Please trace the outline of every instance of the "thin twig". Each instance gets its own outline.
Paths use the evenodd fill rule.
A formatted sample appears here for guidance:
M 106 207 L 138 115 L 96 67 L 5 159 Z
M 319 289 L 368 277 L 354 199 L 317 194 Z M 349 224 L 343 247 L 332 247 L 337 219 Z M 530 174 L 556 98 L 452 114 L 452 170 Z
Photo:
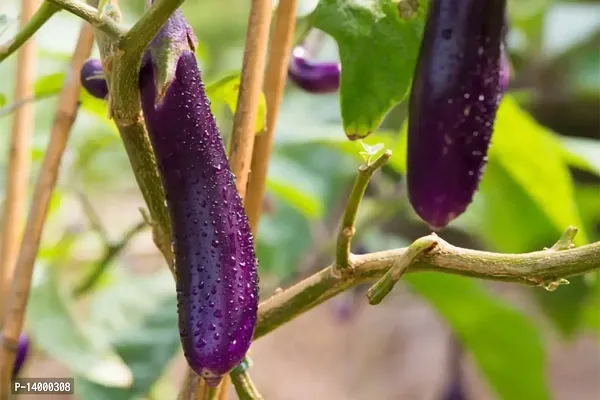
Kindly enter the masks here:
M 99 234 L 103 242 L 106 243 L 109 241 L 108 234 L 99 217 L 91 203 L 85 193 L 81 192 L 78 195 L 83 211 L 87 218 L 91 229 L 95 232 Z
M 544 250 L 521 254 L 506 254 L 487 252 L 461 248 L 451 245 L 438 237 L 435 248 L 421 255 L 408 269 L 407 273 L 430 271 L 460 275 L 483 279 L 518 283 L 536 286 L 545 286 L 549 283 L 571 276 L 583 274 L 600 269 L 600 242 L 562 251 L 552 251 Z M 345 290 L 356 285 L 382 277 L 396 261 L 405 257 L 408 247 L 380 252 L 354 256 L 352 266 L 345 274 L 334 274 L 335 264 L 327 267 L 289 288 L 274 295 L 260 304 L 257 325 L 254 336 L 255 340 Z
M 266 101 L 267 113 L 266 129 L 255 140 L 251 166 L 251 173 L 248 185 L 248 194 L 245 201 L 245 205 L 251 227 L 256 236 L 262 210 L 270 155 L 272 151 L 275 129 L 286 80 L 296 19 L 297 0 L 279 1 L 276 13 L 276 20 L 269 52 L 269 58 L 265 76 L 264 92 Z
M 241 197 L 245 197 L 255 138 L 255 133 L 259 101 L 261 93 L 265 68 L 271 13 L 271 0 L 252 0 L 247 32 L 244 56 L 237 107 L 234 117 L 229 156 L 229 163 L 232 171 L 236 178 L 236 185 Z
M 31 18 L 25 18 L 31 15 L 32 6 L 27 8 L 23 7 L 21 13 L 21 28 L 14 38 L 10 40 L 6 43 L 0 46 L 0 63 L 8 57 L 18 49 L 40 29 L 56 12 L 60 11 L 60 7 L 44 1 L 37 11 Z M 22 24 L 24 20 L 27 24 Z M 38 4 L 35 1 L 33 5 Z M 19 70 L 17 69 L 17 74 Z
M 148 226 L 144 220 L 136 224 L 127 230 L 119 242 L 113 244 L 109 243 L 105 243 L 105 251 L 103 257 L 97 263 L 89 275 L 74 289 L 73 293 L 75 297 L 81 296 L 94 288 L 98 283 L 111 263 L 123 250 L 130 242 L 133 237 L 139 233 L 143 229 Z
M 359 206 L 363 198 L 371 176 L 388 161 L 392 154 L 390 150 L 387 150 L 378 158 L 374 161 L 361 166 L 353 187 L 348 199 L 347 205 L 344 211 L 336 245 L 336 264 L 338 272 L 349 268 L 350 264 L 349 259 L 352 239 L 355 233 L 355 222 Z
M 18 100 L 10 104 L 8 104 L 0 108 L 0 118 L 2 118 L 12 114 L 25 105 L 39 101 L 56 95 L 59 93 L 50 93 L 48 94 L 38 95 L 34 95 L 29 97 Z
M 19 248 L 21 235 L 23 214 L 27 203 L 31 157 L 31 139 L 34 129 L 34 114 L 35 110 L 32 103 L 15 111 L 12 128 L 8 165 L 6 172 L 6 191 L 2 221 L 2 234 L 0 252 L 0 304 L 5 304 L 6 298 L 12 279 Z M 30 40 L 22 45 L 18 52 L 15 91 L 15 98 L 19 100 L 32 96 L 36 70 L 36 49 L 34 40 Z M 22 0 L 21 5 L 21 15 L 20 24 L 22 33 L 27 29 L 38 5 L 38 0 Z M 0 310 L 0 321 L 2 317 L 2 310 Z
M 50 133 L 50 139 L 39 176 L 37 180 L 14 276 L 9 297 L 7 302 L 2 339 L 3 345 L 0 351 L 0 393 L 6 393 L 9 388 L 10 377 L 15 356 L 14 348 L 10 345 L 18 340 L 24 320 L 34 263 L 39 249 L 40 239 L 47 214 L 50 200 L 58 176 L 61 159 L 68 139 L 71 128 L 75 120 L 80 90 L 79 72 L 85 60 L 89 57 L 93 44 L 93 30 L 86 22 L 81 29 L 68 74 L 59 98 L 58 106 Z
M 48 2 L 52 3 L 69 12 L 81 18 L 97 29 L 113 39 L 117 39 L 125 35 L 127 31 L 111 18 L 100 14 L 97 9 L 85 3 L 75 0 L 45 0 Z

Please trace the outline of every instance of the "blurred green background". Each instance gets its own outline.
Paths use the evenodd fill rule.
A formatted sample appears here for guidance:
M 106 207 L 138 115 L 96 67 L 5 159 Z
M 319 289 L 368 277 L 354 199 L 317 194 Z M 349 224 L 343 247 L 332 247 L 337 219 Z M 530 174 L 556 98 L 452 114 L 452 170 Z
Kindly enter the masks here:
M 345 293 L 256 343 L 253 348 L 255 381 L 267 399 L 439 399 L 449 377 L 447 336 L 455 336 L 464 346 L 465 389 L 472 399 L 594 399 L 600 397 L 600 284 L 595 273 L 573 279 L 555 292 L 430 273 L 409 275 L 382 306 L 366 307 L 363 286 Z M 26 327 L 37 350 L 23 376 L 75 376 L 77 394 L 80 399 L 174 399 L 183 364 L 176 324 L 174 284 L 146 229 L 132 236 L 142 218 L 138 208 L 144 206 L 116 129 L 108 118 L 105 104 L 82 92 L 80 111 L 67 148 L 35 273 Z M 600 1 L 585 1 L 509 0 L 511 29 L 508 41 L 513 70 L 510 87 L 497 118 L 489 162 L 479 191 L 467 212 L 438 234 L 454 245 L 500 252 L 526 252 L 550 247 L 568 225 L 578 226 L 577 245 L 600 240 Z M 338 222 L 360 161 L 361 144 L 347 141 L 343 130 L 355 113 L 343 124 L 340 109 L 359 110 L 384 93 L 384 82 L 407 86 L 412 75 L 410 56 L 386 43 L 376 4 L 389 5 L 390 1 L 365 2 L 363 26 L 338 26 L 354 12 L 338 11 L 342 0 L 322 0 L 315 18 L 305 18 L 317 2 L 298 0 L 303 28 L 313 23 L 336 37 L 344 70 L 341 107 L 339 94 L 311 95 L 287 86 L 276 133 L 276 144 L 269 171 L 268 192 L 257 241 L 263 298 L 332 262 Z M 404 186 L 406 102 L 399 102 L 365 143 L 383 143 L 394 152 L 391 162 L 372 181 L 360 210 L 354 252 L 370 252 L 402 246 L 430 232 L 409 207 Z M 238 0 L 187 1 L 182 9 L 200 41 L 197 53 L 205 82 L 209 84 L 213 109 L 225 139 L 231 127 L 231 103 L 236 97 L 234 81 L 240 70 L 249 2 Z M 37 33 L 38 55 L 32 185 L 46 146 L 56 102 L 80 23 L 77 18 L 61 11 Z M 9 140 L 15 56 L 0 65 L 0 149 L 1 183 L 3 188 Z M 18 27 L 18 1 L 4 0 L 0 5 L 0 43 L 10 39 Z M 353 29 L 372 29 L 373 42 L 382 37 L 375 58 L 354 57 L 367 42 L 356 40 Z M 129 25 L 143 12 L 144 0 L 120 2 Z M 338 59 L 337 44 L 330 36 L 319 57 Z M 76 289 L 100 271 L 100 277 L 85 294 Z M 373 86 L 375 95 L 360 93 L 361 85 Z M 419 30 L 414 29 L 397 39 L 404 40 Z M 422 13 L 413 22 L 417 28 L 422 22 Z M 407 53 L 419 43 L 407 42 Z

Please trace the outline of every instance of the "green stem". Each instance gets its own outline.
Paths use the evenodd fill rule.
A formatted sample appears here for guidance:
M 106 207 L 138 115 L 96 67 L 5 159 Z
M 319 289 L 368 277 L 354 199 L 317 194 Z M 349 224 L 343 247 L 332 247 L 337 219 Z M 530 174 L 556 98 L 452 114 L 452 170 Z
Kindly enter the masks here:
M 467 276 L 476 278 L 541 286 L 570 276 L 583 274 L 600 269 L 600 242 L 562 251 L 552 252 L 545 250 L 522 254 L 501 254 L 461 248 L 453 246 L 438 237 L 436 248 L 421 255 L 416 263 L 410 264 L 407 273 L 431 271 Z M 409 248 L 403 248 L 387 251 L 355 256 L 352 268 L 342 275 L 334 273 L 335 265 L 331 265 L 291 287 L 274 295 L 260 304 L 257 325 L 254 338 L 260 338 L 285 323 L 351 287 L 361 283 L 381 278 L 396 261 L 404 257 Z
M 13 39 L 2 45 L 0 45 L 0 62 L 3 61 L 13 53 L 31 37 L 57 12 L 61 9 L 53 4 L 44 2 L 33 16 L 23 28 L 16 35 Z
M 85 20 L 96 29 L 102 32 L 111 38 L 118 39 L 124 35 L 125 35 L 126 30 L 111 18 L 107 16 L 100 15 L 97 9 L 88 5 L 88 4 L 72 0 L 46 0 L 47 3 L 51 3 Z
M 395 261 L 389 269 L 367 292 L 367 297 L 371 305 L 379 304 L 387 294 L 389 294 L 395 285 L 406 271 L 410 265 L 414 262 L 416 258 L 437 245 L 437 236 L 434 234 L 420 238 L 415 241 L 407 248 L 405 253 Z
M 131 228 L 126 232 L 121 240 L 115 244 L 108 244 L 106 247 L 105 253 L 102 259 L 97 263 L 95 267 L 89 275 L 89 276 L 74 289 L 74 296 L 78 297 L 93 289 L 105 272 L 107 268 L 111 263 L 122 251 L 129 243 L 134 236 L 147 226 L 146 222 L 142 221 Z
M 184 0 L 156 0 L 120 41 L 118 45 L 118 54 L 114 57 L 113 81 L 111 85 L 112 116 L 118 126 L 125 126 L 133 124 L 139 121 L 140 105 L 140 97 L 138 85 L 138 74 L 142 56 L 145 49 L 174 11 L 182 4 Z
M 248 372 L 249 367 L 251 366 L 251 362 L 249 358 L 245 357 L 238 367 L 235 368 L 230 374 L 231 380 L 238 396 L 239 400 L 263 400 L 262 395 L 258 391 L 251 378 Z
M 336 248 L 336 267 L 339 271 L 348 269 L 350 265 L 349 259 L 352 239 L 355 233 L 355 223 L 358 209 L 372 175 L 388 161 L 392 154 L 391 150 L 387 150 L 377 159 L 373 162 L 361 166 L 348 200 L 342 219 L 342 223 L 339 231 Z

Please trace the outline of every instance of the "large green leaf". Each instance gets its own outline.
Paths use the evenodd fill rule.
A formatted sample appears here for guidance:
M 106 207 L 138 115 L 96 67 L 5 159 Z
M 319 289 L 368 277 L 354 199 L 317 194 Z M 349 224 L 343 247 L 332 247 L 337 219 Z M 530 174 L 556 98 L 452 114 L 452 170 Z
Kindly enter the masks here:
M 83 376 L 89 380 L 103 385 L 117 387 L 128 387 L 132 381 L 131 371 L 112 350 L 106 337 L 92 330 L 79 318 L 75 314 L 73 309 L 74 303 L 67 289 L 60 283 L 60 270 L 58 266 L 45 267 L 40 264 L 36 268 L 36 273 L 29 300 L 27 318 L 29 332 L 36 344 L 49 355 L 66 366 L 75 374 Z
M 532 117 L 518 107 L 515 101 L 507 95 L 503 101 L 498 113 L 494 128 L 494 133 L 489 154 L 490 162 L 496 162 L 526 191 L 528 195 L 547 216 L 558 231 L 563 231 L 567 226 L 572 225 L 579 227 L 580 231 L 575 240 L 575 244 L 583 244 L 587 242 L 587 234 L 583 228 L 576 204 L 573 183 L 568 168 L 564 160 L 562 147 L 556 136 L 545 128 L 534 121 Z
M 345 134 L 352 139 L 365 137 L 378 128 L 387 112 L 396 104 L 404 99 L 409 89 L 420 43 L 427 3 L 423 0 L 419 0 L 416 12 L 412 18 L 404 19 L 400 16 L 397 0 L 321 0 L 314 14 L 315 26 L 335 38 L 338 45 L 342 70 L 340 86 L 341 110 Z
M 82 400 L 108 399 L 113 400 L 130 400 L 146 396 L 154 384 L 164 372 L 169 362 L 180 348 L 180 342 L 177 325 L 176 303 L 174 282 L 166 268 L 161 271 L 150 276 L 136 276 L 126 273 L 119 277 L 118 283 L 94 294 L 91 300 L 90 313 L 93 317 L 91 324 L 98 331 L 111 338 L 116 351 L 129 367 L 133 375 L 133 385 L 128 388 L 110 388 L 90 381 L 82 377 L 78 377 L 75 386 L 78 394 Z
M 493 296 L 485 290 L 473 279 L 436 273 L 420 273 L 407 276 L 406 280 L 410 287 L 427 300 L 445 320 L 472 356 L 490 385 L 502 400 L 531 399 L 539 400 L 550 399 L 546 378 L 546 357 L 539 329 L 522 314 Z

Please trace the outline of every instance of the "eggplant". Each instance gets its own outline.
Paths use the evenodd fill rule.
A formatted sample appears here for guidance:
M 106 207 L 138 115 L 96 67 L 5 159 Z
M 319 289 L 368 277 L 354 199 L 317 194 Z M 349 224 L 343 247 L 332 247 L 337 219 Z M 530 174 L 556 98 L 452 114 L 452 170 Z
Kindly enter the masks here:
M 502 39 L 504 31 L 506 0 L 436 0 L 430 4 L 415 70 L 409 102 L 407 161 L 407 185 L 409 200 L 416 213 L 434 229 L 443 228 L 451 221 L 463 213 L 471 202 L 485 167 L 496 114 L 503 92 L 501 77 Z
M 179 327 L 183 351 L 189 366 L 211 386 L 216 386 L 222 377 L 241 362 L 251 343 L 257 318 L 258 298 L 257 262 L 250 226 L 227 159 L 223 143 L 208 100 L 194 53 L 195 38 L 180 11 L 176 11 L 150 44 L 142 63 L 139 82 L 143 114 L 166 196 L 166 201 L 172 223 Z
M 18 343 L 16 356 L 14 365 L 12 373 L 12 377 L 14 378 L 18 376 L 27 358 L 29 351 L 30 343 L 28 335 L 24 333 L 21 333 Z
M 341 68 L 339 63 L 329 62 L 316 62 L 310 61 L 305 47 L 301 45 L 294 47 L 288 70 L 288 75 L 291 81 L 304 90 L 310 93 L 330 93 L 335 92 L 339 89 Z
M 97 59 L 88 59 L 83 63 L 80 73 L 80 80 L 83 87 L 89 94 L 96 98 L 105 99 L 108 94 L 108 86 L 104 74 L 101 61 Z

